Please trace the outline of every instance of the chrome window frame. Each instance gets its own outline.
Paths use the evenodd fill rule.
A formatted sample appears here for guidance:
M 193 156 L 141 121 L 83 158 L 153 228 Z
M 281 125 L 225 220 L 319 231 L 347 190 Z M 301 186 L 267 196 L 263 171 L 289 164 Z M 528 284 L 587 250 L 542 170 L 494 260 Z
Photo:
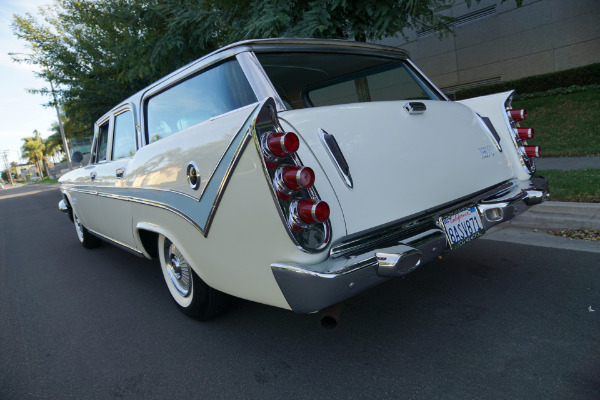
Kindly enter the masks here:
M 114 143 L 114 129 L 116 125 L 116 117 L 128 111 L 131 111 L 132 115 L 131 121 L 133 125 L 134 138 L 135 148 L 135 153 L 140 149 L 138 142 L 137 133 L 136 114 L 135 107 L 133 103 L 126 103 L 115 108 L 111 113 L 111 123 L 112 125 L 109 130 L 110 142 L 110 161 L 116 161 L 113 159 Z M 130 158 L 133 156 L 123 157 L 118 159 Z
M 209 69 L 216 65 L 229 59 L 237 59 L 237 54 L 243 51 L 247 51 L 250 49 L 244 48 L 239 49 L 229 49 L 215 54 L 211 54 L 192 63 L 170 74 L 144 90 L 141 94 L 139 99 L 140 127 L 140 134 L 144 146 L 150 144 L 147 129 L 147 123 L 146 106 L 148 101 L 153 97 L 176 86 L 182 82 L 193 77 L 195 75 L 201 74 L 205 70 Z M 216 118 L 227 113 L 225 113 L 212 117 L 211 119 Z M 241 69 L 248 80 L 248 77 L 243 68 Z M 257 97 L 258 102 L 262 100 Z M 250 84 L 251 87 L 254 91 L 254 87 Z
M 250 51 L 246 51 L 235 55 L 241 67 L 257 97 L 258 102 L 270 97 L 274 99 L 275 101 L 277 111 L 283 111 L 287 110 L 282 99 L 280 97 L 262 66 L 255 53 Z

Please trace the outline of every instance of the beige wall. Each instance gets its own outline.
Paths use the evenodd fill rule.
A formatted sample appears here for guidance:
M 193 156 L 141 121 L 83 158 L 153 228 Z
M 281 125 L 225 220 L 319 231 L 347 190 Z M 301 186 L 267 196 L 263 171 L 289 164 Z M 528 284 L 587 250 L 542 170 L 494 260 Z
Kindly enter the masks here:
M 522 7 L 517 8 L 514 0 L 509 0 L 503 3 L 499 0 L 483 0 L 478 3 L 473 0 L 471 8 L 467 8 L 464 2 L 460 2 L 447 12 L 456 18 L 495 6 L 493 14 L 455 27 L 455 34 L 440 40 L 437 33 L 419 38 L 416 32 L 408 32 L 408 42 L 401 37 L 384 39 L 381 43 L 402 48 L 409 51 L 413 60 L 437 85 L 450 91 L 456 87 L 469 86 L 487 81 L 503 81 L 600 62 L 600 0 L 525 0 Z

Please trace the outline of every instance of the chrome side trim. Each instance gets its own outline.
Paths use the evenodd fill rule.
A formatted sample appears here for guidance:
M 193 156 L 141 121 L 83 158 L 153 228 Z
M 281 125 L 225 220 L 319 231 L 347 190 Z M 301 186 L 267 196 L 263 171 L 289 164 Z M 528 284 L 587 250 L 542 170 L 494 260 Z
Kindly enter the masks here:
M 205 237 L 206 235 L 204 229 L 191 217 L 184 212 L 163 202 L 155 201 L 143 198 L 131 196 L 113 194 L 104 192 L 93 192 L 93 194 L 102 197 L 142 204 L 162 209 L 174 213 L 185 220 L 201 232 Z M 90 194 L 91 192 L 74 188 L 69 188 L 65 190 L 75 192 L 86 193 Z
M 114 245 L 123 249 L 135 255 L 140 257 L 144 257 L 143 252 L 121 242 L 104 235 L 90 229 L 86 227 L 87 231 L 94 235 L 95 236 L 101 239 L 109 242 Z
M 218 162 L 215 166 L 206 180 L 207 184 L 203 187 L 197 200 L 202 201 L 205 192 L 207 188 L 208 184 L 212 180 L 220 166 L 222 162 L 227 162 L 223 160 L 226 159 L 227 154 L 227 150 L 232 146 L 240 139 L 239 135 L 244 129 L 249 119 L 251 119 L 252 114 L 260 104 L 257 102 L 247 106 L 246 106 L 234 111 L 243 110 L 243 109 L 252 107 L 252 110 L 249 116 L 244 123 L 242 127 L 230 141 L 225 151 L 220 157 Z M 215 118 L 222 117 L 220 116 L 214 117 Z
M 69 211 L 69 209 L 64 200 L 65 199 L 61 199 L 58 205 L 59 210 L 65 213 L 68 213 Z
M 64 185 L 63 190 L 80 192 L 118 200 L 133 202 L 163 209 L 178 215 L 200 231 L 203 236 L 207 236 L 213 219 L 226 187 L 244 150 L 251 138 L 251 127 L 255 122 L 260 108 L 257 103 L 252 113 L 248 117 L 242 127 L 236 134 L 221 157 L 208 182 L 204 187 L 200 199 L 181 192 L 155 188 L 100 186 L 89 186 L 93 190 L 87 190 L 88 186 L 78 187 L 71 185 Z
M 353 181 L 350 172 L 349 166 L 334 136 L 319 128 L 318 133 L 320 139 L 325 149 L 326 149 L 340 176 L 349 189 L 353 189 Z
M 233 156 L 221 181 L 217 189 L 217 192 L 207 218 L 204 230 L 205 230 L 205 237 L 206 237 L 219 204 L 232 173 L 236 166 L 244 149 L 250 140 L 249 127 L 248 129 L 242 138 L 240 143 L 234 151 Z

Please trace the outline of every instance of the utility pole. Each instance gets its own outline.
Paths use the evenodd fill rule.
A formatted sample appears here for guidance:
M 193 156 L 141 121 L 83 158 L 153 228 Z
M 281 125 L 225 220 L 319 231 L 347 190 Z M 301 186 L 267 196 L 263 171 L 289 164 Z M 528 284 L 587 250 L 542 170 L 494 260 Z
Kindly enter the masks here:
M 13 187 L 14 185 L 14 183 L 12 177 L 12 172 L 10 169 L 10 165 L 8 161 L 7 155 L 9 152 L 9 150 L 1 150 L 6 169 L 6 174 L 8 178 L 9 182 Z
M 54 87 L 52 80 L 48 78 L 49 83 L 50 82 L 52 94 L 57 115 L 59 127 L 62 139 L 64 149 L 69 166 L 69 170 L 72 170 L 72 163 L 70 153 L 63 126 L 62 120 L 59 109 L 58 102 L 57 103 Z
M 72 163 L 67 141 L 66 142 L 66 138 L 63 125 L 58 103 L 56 97 L 55 90 L 52 79 L 48 75 L 50 69 L 46 67 L 42 69 L 46 74 L 46 78 L 51 86 L 51 91 L 54 105 L 57 115 L 58 122 L 63 144 L 63 149 L 66 155 L 69 167 L 69 170 L 72 170 Z M 13 52 L 9 52 L 8 55 L 11 56 L 23 55 L 29 57 L 32 62 L 36 61 L 34 55 L 30 54 Z

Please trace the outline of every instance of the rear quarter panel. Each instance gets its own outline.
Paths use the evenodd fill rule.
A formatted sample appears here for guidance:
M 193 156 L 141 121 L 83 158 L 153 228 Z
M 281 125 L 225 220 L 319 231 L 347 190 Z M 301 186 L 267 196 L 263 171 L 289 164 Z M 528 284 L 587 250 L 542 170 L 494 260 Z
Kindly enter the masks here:
M 136 231 L 143 229 L 163 234 L 175 243 L 200 277 L 213 288 L 235 296 L 262 303 L 285 308 L 289 308 L 272 274 L 271 264 L 275 262 L 317 264 L 328 257 L 327 249 L 318 253 L 309 253 L 301 250 L 292 242 L 276 207 L 252 136 L 245 128 L 253 108 L 246 108 L 195 126 L 193 131 L 177 133 L 141 149 L 134 158 L 132 171 L 129 177 L 132 193 L 167 204 L 169 208 L 146 202 L 132 202 L 133 221 Z M 241 154 L 228 181 L 216 187 L 222 188 L 222 196 L 216 204 L 210 180 L 220 178 L 215 167 L 222 158 L 226 159 L 229 146 L 236 145 L 240 142 Z M 187 184 L 186 169 L 191 160 L 198 165 L 203 183 L 197 192 Z M 336 200 L 332 190 L 323 173 L 316 167 L 318 173 L 317 184 L 322 196 Z M 343 216 L 334 202 L 332 206 L 332 230 L 343 230 Z M 204 218 L 212 207 L 216 210 L 209 225 L 204 225 Z

